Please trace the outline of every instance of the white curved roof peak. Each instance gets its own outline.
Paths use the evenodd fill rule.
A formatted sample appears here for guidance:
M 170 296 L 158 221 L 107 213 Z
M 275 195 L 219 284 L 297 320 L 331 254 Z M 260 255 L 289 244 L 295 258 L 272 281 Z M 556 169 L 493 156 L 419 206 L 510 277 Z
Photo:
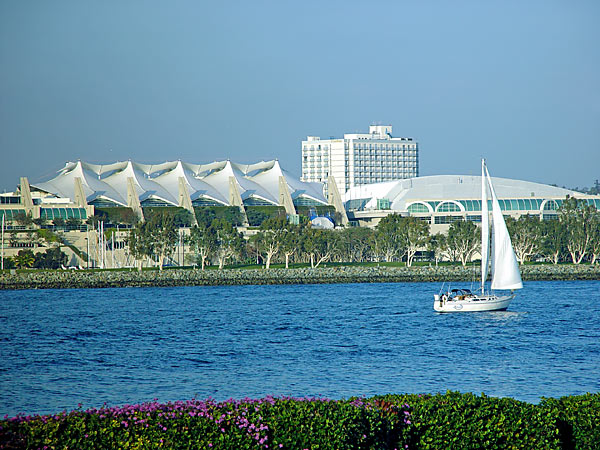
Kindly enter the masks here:
M 98 198 L 105 198 L 126 206 L 128 178 L 133 178 L 135 189 L 140 201 L 150 198 L 157 198 L 174 205 L 178 205 L 180 182 L 181 177 L 187 186 L 191 200 L 208 199 L 220 204 L 229 205 L 230 178 L 233 177 L 243 199 L 256 198 L 275 205 L 279 204 L 279 178 L 284 177 L 292 198 L 306 196 L 326 205 L 322 183 L 310 183 L 302 182 L 281 168 L 278 160 L 263 161 L 247 164 L 234 163 L 228 159 L 204 164 L 187 163 L 178 159 L 155 164 L 139 163 L 131 160 L 100 164 L 88 163 L 80 160 L 66 163 L 54 178 L 44 183 L 38 183 L 34 185 L 46 191 L 65 197 L 74 198 L 74 177 L 81 176 L 88 201 Z

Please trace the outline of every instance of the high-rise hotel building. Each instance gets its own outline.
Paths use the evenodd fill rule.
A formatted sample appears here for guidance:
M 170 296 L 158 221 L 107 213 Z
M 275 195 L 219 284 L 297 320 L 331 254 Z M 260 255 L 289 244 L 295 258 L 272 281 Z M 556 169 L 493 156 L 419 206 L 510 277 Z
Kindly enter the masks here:
M 392 137 L 392 126 L 371 125 L 368 133 L 344 134 L 343 139 L 321 139 L 315 136 L 308 136 L 306 140 L 302 141 L 302 181 L 327 183 L 329 176 L 333 176 L 339 191 L 342 195 L 350 188 L 366 184 L 416 177 L 419 175 L 418 152 L 418 143 L 411 138 L 399 137 Z

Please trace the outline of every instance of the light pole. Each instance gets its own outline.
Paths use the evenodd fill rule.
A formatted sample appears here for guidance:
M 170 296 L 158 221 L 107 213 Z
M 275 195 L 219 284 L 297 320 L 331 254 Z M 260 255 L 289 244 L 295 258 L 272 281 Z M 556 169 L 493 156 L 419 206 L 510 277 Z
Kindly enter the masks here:
M 3 213 L 2 217 L 2 221 L 1 240 L 1 270 L 4 270 L 4 240 L 5 220 L 5 214 Z
M 85 237 L 87 250 L 86 259 L 86 269 L 89 269 L 89 260 L 90 256 L 89 251 L 89 237 Z

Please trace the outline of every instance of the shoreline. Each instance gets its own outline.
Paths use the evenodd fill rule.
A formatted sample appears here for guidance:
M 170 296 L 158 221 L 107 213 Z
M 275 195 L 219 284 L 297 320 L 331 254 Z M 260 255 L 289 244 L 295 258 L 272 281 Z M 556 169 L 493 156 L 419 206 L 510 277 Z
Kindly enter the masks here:
M 101 288 L 132 287 L 168 287 L 191 286 L 325 284 L 397 282 L 477 282 L 478 272 L 472 267 L 464 268 L 460 266 L 433 266 L 397 267 L 377 266 L 373 267 L 353 266 L 338 266 L 334 267 L 307 268 L 237 269 L 208 270 L 190 269 L 147 270 L 140 272 L 136 270 L 126 271 L 121 270 L 89 271 L 37 271 L 0 274 L 0 290 Z M 526 265 L 521 267 L 522 281 L 557 281 L 600 280 L 600 265 Z

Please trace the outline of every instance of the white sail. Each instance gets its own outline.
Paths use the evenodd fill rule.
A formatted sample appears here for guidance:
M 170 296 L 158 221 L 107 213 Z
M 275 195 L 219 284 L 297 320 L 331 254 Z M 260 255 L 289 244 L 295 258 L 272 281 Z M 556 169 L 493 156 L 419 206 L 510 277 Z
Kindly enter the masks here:
M 482 295 L 485 291 L 484 286 L 488 275 L 489 263 L 489 216 L 487 198 L 487 190 L 485 174 L 485 160 L 482 158 L 482 168 L 481 185 L 482 189 L 481 206 L 481 287 Z
M 492 289 L 520 289 L 523 287 L 518 264 L 512 246 L 511 240 L 503 217 L 502 212 L 493 187 L 487 168 L 485 170 L 492 199 L 492 227 L 493 231 L 492 240 Z

